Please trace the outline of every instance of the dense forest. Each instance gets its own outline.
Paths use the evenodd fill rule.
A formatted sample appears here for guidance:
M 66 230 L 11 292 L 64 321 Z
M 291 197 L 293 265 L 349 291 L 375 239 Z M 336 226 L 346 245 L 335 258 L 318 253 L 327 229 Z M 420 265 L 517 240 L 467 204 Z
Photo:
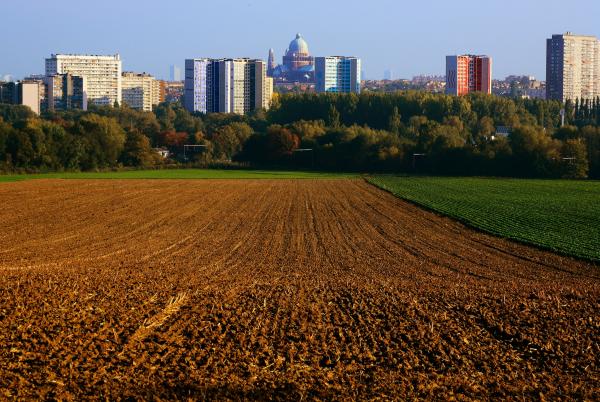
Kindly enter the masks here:
M 190 114 L 177 103 L 159 104 L 153 112 L 141 112 L 125 107 L 92 107 L 86 112 L 75 110 L 35 116 L 26 106 L 0 105 L 0 172 L 25 171 L 91 170 L 127 167 L 160 167 L 186 164 L 190 166 L 209 166 L 215 164 L 238 164 L 242 166 L 368 172 L 394 172 L 445 175 L 484 175 L 526 177 L 600 178 L 600 100 L 562 104 L 556 101 L 514 99 L 478 94 L 460 97 L 409 91 L 390 94 L 333 95 L 291 94 L 276 96 L 270 111 L 258 111 L 248 116 L 224 114 Z M 165 158 L 156 152 L 156 148 L 168 149 L 170 156 Z M 561 127 L 561 111 L 565 109 L 565 125 Z

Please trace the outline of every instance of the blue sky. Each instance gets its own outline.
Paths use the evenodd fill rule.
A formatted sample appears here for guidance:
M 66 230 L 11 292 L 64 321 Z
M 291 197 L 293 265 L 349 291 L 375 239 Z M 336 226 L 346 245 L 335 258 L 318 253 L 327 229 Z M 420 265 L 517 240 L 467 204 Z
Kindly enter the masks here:
M 45 57 L 53 53 L 121 54 L 124 69 L 155 74 L 158 78 L 168 78 L 169 64 L 183 65 L 183 59 L 194 57 L 253 57 L 266 59 L 269 47 L 274 47 L 277 61 L 297 32 L 301 32 L 307 41 L 313 55 L 354 55 L 362 58 L 367 78 L 381 78 L 385 69 L 391 69 L 395 78 L 409 78 L 417 74 L 444 74 L 445 55 L 466 52 L 491 55 L 494 59 L 494 78 L 502 78 L 510 74 L 530 74 L 543 79 L 545 75 L 545 39 L 554 33 L 572 32 L 600 36 L 600 0 L 426 0 L 414 1 L 392 0 L 308 0 L 291 2 L 283 0 L 33 0 L 1 0 L 0 40 L 1 46 L 0 75 L 11 74 L 18 78 L 34 73 L 43 73 Z

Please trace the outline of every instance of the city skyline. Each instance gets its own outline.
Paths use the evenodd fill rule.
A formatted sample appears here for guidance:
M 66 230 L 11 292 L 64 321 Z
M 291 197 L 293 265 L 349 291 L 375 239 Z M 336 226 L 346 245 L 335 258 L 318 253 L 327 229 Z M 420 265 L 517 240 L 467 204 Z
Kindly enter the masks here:
M 545 39 L 550 36 L 570 31 L 578 34 L 600 36 L 600 30 L 593 17 L 600 14 L 600 4 L 591 1 L 575 0 L 566 7 L 556 0 L 523 3 L 512 0 L 486 5 L 486 15 L 475 18 L 474 1 L 460 0 L 452 2 L 430 1 L 414 5 L 382 0 L 371 2 L 367 8 L 364 2 L 350 1 L 325 3 L 307 0 L 292 13 L 281 13 L 275 1 L 236 1 L 229 7 L 226 21 L 220 4 L 198 4 L 187 1 L 177 1 L 166 4 L 156 1 L 134 1 L 125 3 L 108 0 L 101 4 L 84 4 L 71 0 L 59 0 L 51 4 L 40 0 L 27 0 L 3 5 L 3 11 L 10 16 L 0 28 L 1 36 L 13 39 L 6 43 L 5 55 L 0 62 L 0 75 L 11 74 L 16 79 L 42 72 L 44 58 L 53 53 L 110 54 L 120 53 L 124 70 L 147 72 L 159 78 L 168 78 L 170 65 L 182 67 L 184 60 L 191 57 L 208 57 L 215 58 L 235 56 L 266 59 L 270 48 L 274 48 L 276 56 L 282 55 L 290 39 L 296 32 L 302 32 L 311 45 L 311 53 L 324 56 L 342 54 L 361 57 L 366 78 L 382 78 L 384 70 L 393 70 L 395 78 L 407 78 L 421 74 L 444 74 L 445 55 L 466 53 L 487 54 L 495 58 L 494 77 L 498 78 L 513 74 L 525 74 L 545 79 Z M 109 7 L 118 7 L 119 13 L 106 14 Z M 247 20 L 257 20 L 249 33 Z M 467 19 L 469 24 L 457 24 L 458 17 Z M 339 22 L 328 18 L 334 11 Z M 323 11 L 317 14 L 312 11 L 317 6 Z M 204 23 L 196 24 L 200 15 Z M 33 6 L 36 10 L 35 15 L 30 12 Z

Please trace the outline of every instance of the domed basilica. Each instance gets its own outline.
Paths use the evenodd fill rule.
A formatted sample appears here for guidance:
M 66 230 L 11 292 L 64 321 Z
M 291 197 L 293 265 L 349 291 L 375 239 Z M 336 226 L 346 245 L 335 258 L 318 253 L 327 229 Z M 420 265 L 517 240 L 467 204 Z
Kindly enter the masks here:
M 275 58 L 273 49 L 270 49 L 268 63 L 268 75 L 274 78 L 276 82 L 305 83 L 314 83 L 314 58 L 310 54 L 308 44 L 298 32 L 295 39 L 290 42 L 290 44 L 283 57 L 283 63 L 279 65 L 275 65 Z

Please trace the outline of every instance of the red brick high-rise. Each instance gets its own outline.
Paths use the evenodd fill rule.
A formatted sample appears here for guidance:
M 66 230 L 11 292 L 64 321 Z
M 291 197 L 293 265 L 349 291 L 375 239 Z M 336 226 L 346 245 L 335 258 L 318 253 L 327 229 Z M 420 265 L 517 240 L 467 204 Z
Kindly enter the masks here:
M 481 92 L 491 94 L 492 68 L 492 58 L 487 56 L 463 55 L 457 56 L 446 56 L 446 93 L 459 96 L 472 92 Z

